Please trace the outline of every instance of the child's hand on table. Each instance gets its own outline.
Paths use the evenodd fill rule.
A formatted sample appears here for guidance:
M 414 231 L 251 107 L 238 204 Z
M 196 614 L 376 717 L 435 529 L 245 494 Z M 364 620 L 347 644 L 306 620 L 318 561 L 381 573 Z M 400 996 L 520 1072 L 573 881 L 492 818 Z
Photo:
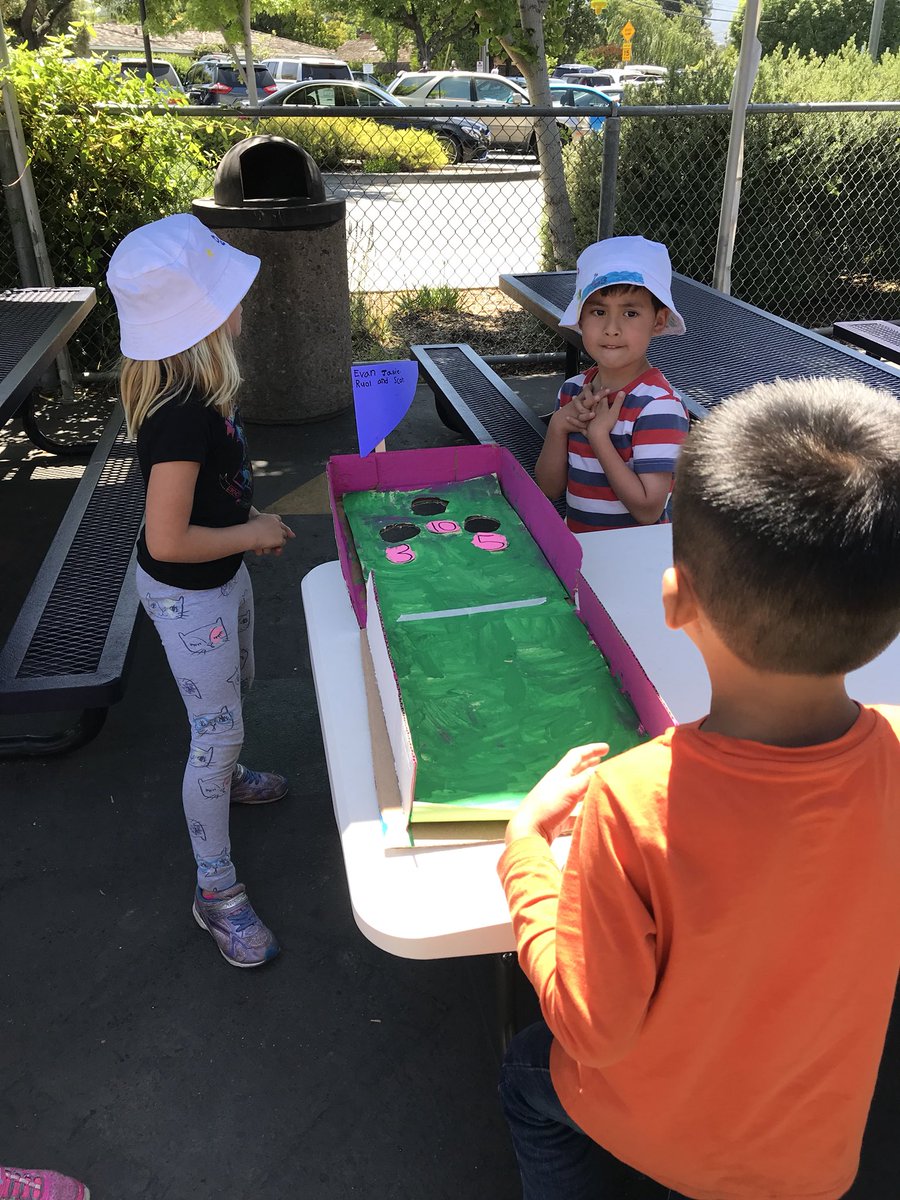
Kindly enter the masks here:
M 559 833 L 575 806 L 583 799 L 593 775 L 602 758 L 610 751 L 607 743 L 596 743 L 571 749 L 533 788 L 508 823 L 505 840 L 507 845 L 518 838 L 537 834 L 549 842 Z

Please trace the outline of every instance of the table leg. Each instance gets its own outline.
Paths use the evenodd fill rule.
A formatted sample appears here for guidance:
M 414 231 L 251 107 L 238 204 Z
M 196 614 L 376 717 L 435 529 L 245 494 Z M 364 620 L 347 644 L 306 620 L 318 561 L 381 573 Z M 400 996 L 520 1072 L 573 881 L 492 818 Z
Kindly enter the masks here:
M 580 367 L 580 348 L 567 342 L 566 341 L 565 346 L 566 359 L 565 360 L 565 369 L 566 377 L 570 378 L 579 373 Z
M 71 443 L 61 443 L 50 437 L 39 428 L 35 414 L 36 393 L 33 392 L 22 406 L 20 414 L 26 435 L 36 448 L 61 456 L 77 456 L 93 453 L 98 441 Z
M 496 957 L 496 977 L 498 1012 L 500 1030 L 501 1050 L 504 1054 L 512 1038 L 517 1031 L 515 995 L 518 964 L 516 952 L 506 952 Z

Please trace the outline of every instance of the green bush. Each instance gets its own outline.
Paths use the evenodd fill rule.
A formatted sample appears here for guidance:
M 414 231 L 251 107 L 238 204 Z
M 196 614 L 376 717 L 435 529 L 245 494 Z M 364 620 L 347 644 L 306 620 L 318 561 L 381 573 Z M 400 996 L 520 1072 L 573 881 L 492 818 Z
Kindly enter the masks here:
M 900 250 L 895 232 L 900 202 L 900 151 L 896 113 L 837 113 L 750 114 L 746 125 L 742 190 L 732 271 L 733 294 L 776 314 L 813 326 L 826 325 L 841 315 L 900 317 Z M 730 126 L 728 113 L 695 117 L 639 117 L 622 119 L 616 194 L 615 233 L 640 234 L 668 244 L 676 271 L 708 283 L 712 276 Z M 900 55 L 885 55 L 878 65 L 850 47 L 827 59 L 804 58 L 794 52 L 769 56 L 762 63 L 752 100 L 757 103 L 892 98 L 900 93 Z M 602 171 L 602 137 L 586 137 L 565 150 L 565 167 L 579 247 L 595 240 Z M 667 104 L 725 104 L 729 98 L 733 76 L 733 56 L 719 62 L 672 76 L 657 98 Z
M 174 212 L 189 210 L 191 201 L 209 189 L 210 165 L 187 122 L 136 110 L 117 114 L 105 106 L 117 104 L 151 105 L 159 100 L 154 90 L 136 77 L 121 81 L 115 65 L 99 67 L 85 61 L 63 62 L 65 47 L 58 41 L 38 53 L 18 50 L 12 55 L 10 73 L 18 98 L 48 251 L 57 284 L 97 287 L 99 311 L 75 338 L 72 346 L 78 369 L 106 369 L 117 355 L 117 330 L 112 303 L 104 282 L 110 254 L 122 237 L 139 225 Z
M 459 289 L 446 285 L 424 286 L 415 291 L 403 294 L 398 301 L 395 311 L 402 316 L 419 316 L 437 313 L 454 313 L 459 311 L 461 298 Z
M 373 120 L 350 117 L 280 117 L 262 119 L 254 123 L 253 132 L 279 135 L 292 139 L 309 153 L 323 172 L 354 168 L 376 171 L 422 171 L 440 168 L 448 164 L 447 156 L 432 134 L 423 130 L 395 128 Z

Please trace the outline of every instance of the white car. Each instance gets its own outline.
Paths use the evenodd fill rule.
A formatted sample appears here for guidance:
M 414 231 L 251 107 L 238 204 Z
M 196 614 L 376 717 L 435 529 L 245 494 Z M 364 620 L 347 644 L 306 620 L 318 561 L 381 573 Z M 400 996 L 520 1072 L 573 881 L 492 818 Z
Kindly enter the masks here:
M 262 65 L 268 69 L 276 84 L 280 87 L 300 81 L 330 79 L 352 80 L 353 76 L 348 63 L 341 59 L 323 56 L 293 57 L 270 58 L 263 61 Z
M 157 91 L 163 91 L 167 89 L 184 94 L 184 89 L 180 78 L 174 67 L 167 60 L 152 58 L 152 74 L 154 85 Z M 146 79 L 147 73 L 146 60 L 142 58 L 119 58 L 118 63 L 122 76 L 131 75 Z
M 616 100 L 621 101 L 625 85 L 634 85 L 652 82 L 659 84 L 664 82 L 668 73 L 667 68 L 643 65 L 633 65 L 623 68 L 597 68 L 581 72 L 566 74 L 563 78 L 565 82 L 598 88 Z
M 425 72 L 402 73 L 388 85 L 387 90 L 410 106 L 424 105 L 451 108 L 471 108 L 476 109 L 506 105 L 511 109 L 511 116 L 496 116 L 476 114 L 492 131 L 494 148 L 519 151 L 531 154 L 536 154 L 535 117 L 514 115 L 514 108 L 531 105 L 527 91 L 510 79 L 489 73 L 454 71 L 429 71 Z M 557 120 L 564 137 L 570 134 L 566 118 L 560 116 Z

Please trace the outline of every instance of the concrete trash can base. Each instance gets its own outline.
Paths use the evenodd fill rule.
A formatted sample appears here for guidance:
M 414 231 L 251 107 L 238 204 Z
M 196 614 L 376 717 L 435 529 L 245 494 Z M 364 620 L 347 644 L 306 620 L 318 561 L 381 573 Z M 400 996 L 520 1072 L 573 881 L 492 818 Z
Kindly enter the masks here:
M 194 200 L 191 210 L 204 224 L 237 248 L 260 257 L 261 269 L 244 302 L 242 333 L 235 346 L 244 381 L 240 401 L 243 418 L 250 423 L 295 424 L 327 419 L 352 405 L 350 375 L 352 362 L 345 201 L 326 199 L 321 175 L 313 159 L 296 144 L 284 138 L 261 136 L 237 144 L 225 154 L 216 172 L 213 199 Z

